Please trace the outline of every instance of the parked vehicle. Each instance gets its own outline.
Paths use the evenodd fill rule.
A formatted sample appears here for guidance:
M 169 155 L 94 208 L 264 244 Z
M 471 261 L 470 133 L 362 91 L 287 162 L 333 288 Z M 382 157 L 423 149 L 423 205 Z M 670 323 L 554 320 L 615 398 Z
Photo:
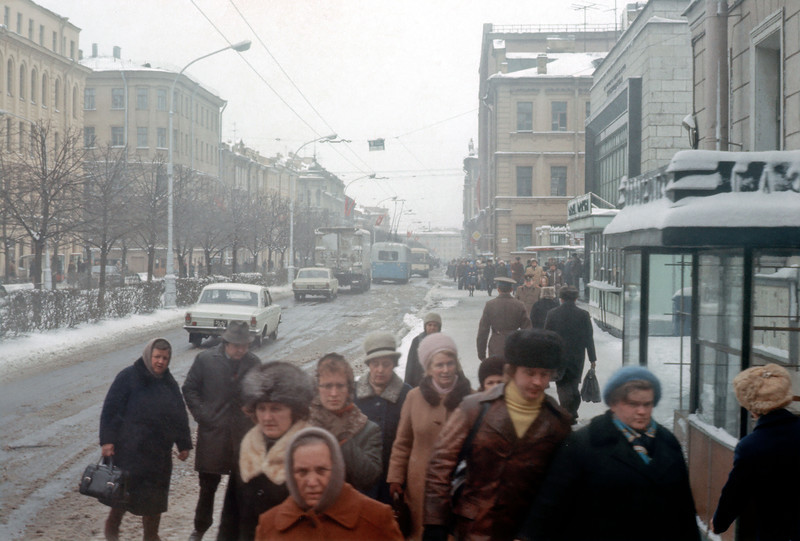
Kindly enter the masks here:
M 314 256 L 315 264 L 322 267 L 330 268 L 341 286 L 349 287 L 353 290 L 364 292 L 370 288 L 372 279 L 370 259 L 371 253 L 371 239 L 369 231 L 354 227 L 325 227 L 315 230 L 315 252 Z
M 339 283 L 331 268 L 317 267 L 301 268 L 292 284 L 295 300 L 303 299 L 308 295 L 320 295 L 325 297 L 330 300 L 336 297 L 338 293 Z
M 255 338 L 256 345 L 260 345 L 266 338 L 273 340 L 277 338 L 278 327 L 282 317 L 280 305 L 274 303 L 267 287 L 255 285 L 236 283 L 215 283 L 204 287 L 196 304 L 189 308 L 185 316 L 184 328 L 189 334 L 189 341 L 198 347 L 204 338 L 221 335 L 225 330 L 229 322 L 235 320 L 247 321 L 250 326 L 250 332 Z
M 118 268 L 114 265 L 105 265 L 105 275 L 106 285 L 111 286 L 118 286 L 123 285 L 124 279 Z M 99 284 L 100 274 L 100 265 L 93 265 L 91 271 L 92 283 L 95 285 Z
M 375 282 L 387 280 L 402 283 L 407 283 L 411 275 L 411 249 L 406 245 L 401 243 L 391 242 L 378 242 L 373 245 L 372 252 L 372 277 Z
M 411 248 L 412 261 L 411 268 L 411 275 L 416 274 L 423 277 L 428 277 L 430 270 L 430 257 L 428 249 L 415 247 L 416 248 Z

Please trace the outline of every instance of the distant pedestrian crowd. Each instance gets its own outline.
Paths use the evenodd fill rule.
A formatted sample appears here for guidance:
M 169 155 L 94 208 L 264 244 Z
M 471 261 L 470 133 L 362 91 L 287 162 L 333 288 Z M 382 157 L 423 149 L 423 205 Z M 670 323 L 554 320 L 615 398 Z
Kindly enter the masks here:
M 341 539 L 367 540 L 692 541 L 701 539 L 686 466 L 679 441 L 651 416 L 664 391 L 658 378 L 643 366 L 624 366 L 608 379 L 601 395 L 609 410 L 576 427 L 581 399 L 578 388 L 587 356 L 592 369 L 597 362 L 589 314 L 577 306 L 582 265 L 577 257 L 568 270 L 551 261 L 544 270 L 536 262 L 454 261 L 447 271 L 462 289 L 498 290 L 497 297 L 487 302 L 476 333 L 479 389 L 474 391 L 462 368 L 459 349 L 437 313 L 425 314 L 422 332 L 411 341 L 403 379 L 395 371 L 402 355 L 392 332 L 374 332 L 363 338 L 363 359 L 369 371 L 357 380 L 348 360 L 335 352 L 322 355 L 311 375 L 289 362 L 263 362 L 249 350 L 252 339 L 247 322 L 230 322 L 219 345 L 198 354 L 181 388 L 168 370 L 172 346 L 160 337 L 148 343 L 141 357 L 117 376 L 103 404 L 100 427 L 101 452 L 130 473 L 130 501 L 111 508 L 103 530 L 107 540 L 120 540 L 121 519 L 127 511 L 142 517 L 145 541 L 157 541 L 161 514 L 167 511 L 173 447 L 182 461 L 194 447 L 199 488 L 190 541 L 202 540 L 217 518 L 219 541 Z M 711 528 L 722 533 L 747 509 L 758 513 L 756 540 L 800 540 L 800 497 L 794 488 L 800 479 L 800 420 L 784 409 L 791 399 L 791 382 L 784 368 L 770 365 L 747 370 L 733 381 L 738 398 L 759 420 L 755 431 L 738 443 L 734 465 Z M 214 500 L 223 476 L 228 476 L 220 517 L 214 517 Z M 186 408 L 198 424 L 193 443 Z M 544 392 L 555 382 L 558 400 Z

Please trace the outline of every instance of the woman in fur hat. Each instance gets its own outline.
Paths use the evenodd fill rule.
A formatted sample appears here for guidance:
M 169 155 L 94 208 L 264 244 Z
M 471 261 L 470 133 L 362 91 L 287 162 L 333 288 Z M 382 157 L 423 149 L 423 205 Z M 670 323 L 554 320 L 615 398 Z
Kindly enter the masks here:
M 323 356 L 318 362 L 316 371 L 317 393 L 310 406 L 310 424 L 328 430 L 340 444 L 346 467 L 346 480 L 358 490 L 364 492 L 374 487 L 382 474 L 382 442 L 380 428 L 365 415 L 353 402 L 355 395 L 355 383 L 352 368 L 342 355 L 330 353 Z
M 800 482 L 800 419 L 784 408 L 793 400 L 792 384 L 789 372 L 777 364 L 748 368 L 734 378 L 733 385 L 738 400 L 743 407 L 748 410 L 755 421 L 755 427 L 752 432 L 740 440 L 735 449 L 733 468 L 723 489 L 711 526 L 715 533 L 725 532 L 746 509 L 753 513 L 744 515 L 753 520 L 748 529 L 754 528 L 758 541 L 786 541 L 800 539 L 800 494 L 797 490 Z
M 245 377 L 242 386 L 245 411 L 254 419 L 255 425 L 241 441 L 237 473 L 231 475 L 225 497 L 217 541 L 249 541 L 253 539 L 259 515 L 283 501 L 289 494 L 286 484 L 285 461 L 289 443 L 293 436 L 308 425 L 309 407 L 314 395 L 311 379 L 303 370 L 287 362 L 272 362 L 252 369 Z
M 304 429 L 296 434 L 289 446 L 286 463 L 286 479 L 290 495 L 284 502 L 261 516 L 256 534 L 256 540 L 263 541 L 326 539 L 332 540 L 371 541 L 379 540 L 400 541 L 402 537 L 389 506 L 378 502 L 356 491 L 345 479 L 345 464 L 338 441 L 326 430 L 314 427 Z
M 402 494 L 411 511 L 412 523 L 411 539 L 421 539 L 423 528 L 423 504 L 425 488 L 425 471 L 436 440 L 445 423 L 464 397 L 471 393 L 470 385 L 460 366 L 456 345 L 450 336 L 440 332 L 429 335 L 419 345 L 419 359 L 425 371 L 425 376 L 417 387 L 409 391 L 402 408 L 400 422 L 390 458 L 387 480 L 392 494 Z

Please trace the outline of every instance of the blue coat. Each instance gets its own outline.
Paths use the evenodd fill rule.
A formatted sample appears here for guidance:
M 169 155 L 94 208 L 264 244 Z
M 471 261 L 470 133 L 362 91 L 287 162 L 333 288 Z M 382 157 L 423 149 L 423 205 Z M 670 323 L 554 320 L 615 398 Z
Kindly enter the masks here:
M 356 398 L 354 402 L 359 409 L 373 422 L 378 425 L 381 430 L 383 447 L 382 452 L 382 474 L 378 483 L 374 488 L 365 492 L 365 494 L 385 503 L 391 503 L 386 476 L 391 453 L 399 423 L 401 410 L 407 394 L 411 390 L 411 386 L 403 382 L 395 373 L 387 387 L 380 396 L 375 395 L 374 391 L 369 383 L 368 374 L 361 377 L 356 386 Z
M 756 539 L 763 541 L 784 541 L 800 539 L 800 494 L 797 488 L 800 484 L 800 419 L 785 409 L 777 409 L 759 418 L 753 432 L 741 439 L 735 449 L 733 468 L 723 489 L 713 520 L 715 532 L 725 532 L 737 517 L 744 513 L 749 517 L 751 512 L 755 515 L 752 525 L 756 530 Z
M 187 414 L 180 390 L 169 369 L 159 379 L 147 369 L 141 357 L 133 365 L 123 370 L 117 375 L 106 396 L 101 415 L 100 426 L 100 445 L 115 444 L 114 463 L 130 473 L 130 501 L 126 508 L 136 515 L 151 515 L 166 512 L 172 464 L 172 446 L 177 445 L 178 450 L 190 450 L 192 446 Z

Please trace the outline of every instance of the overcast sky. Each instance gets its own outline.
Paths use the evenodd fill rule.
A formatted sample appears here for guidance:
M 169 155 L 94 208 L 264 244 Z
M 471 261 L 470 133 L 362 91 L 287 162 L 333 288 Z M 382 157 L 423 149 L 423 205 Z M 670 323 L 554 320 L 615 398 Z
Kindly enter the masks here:
M 242 40 L 252 39 L 252 48 L 243 54 L 227 51 L 199 62 L 186 71 L 229 103 L 223 115 L 223 141 L 241 140 L 266 156 L 296 151 L 304 142 L 333 133 L 353 142 L 347 144 L 306 146 L 300 155 L 316 154 L 321 165 L 347 182 L 372 173 L 390 180 L 356 180 L 346 191 L 361 205 L 371 205 L 390 197 L 406 199 L 400 231 L 430 226 L 462 226 L 462 164 L 471 138 L 477 143 L 478 66 L 483 23 L 529 25 L 584 24 L 584 12 L 572 6 L 593 4 L 587 12 L 587 23 L 614 25 L 614 0 L 310 0 L 34 0 L 80 27 L 80 47 L 88 57 L 95 42 L 101 55 L 111 55 L 113 45 L 121 47 L 122 58 L 178 70 L 197 57 Z M 385 138 L 386 151 L 369 153 L 367 139 Z M 619 11 L 626 4 L 616 0 Z

